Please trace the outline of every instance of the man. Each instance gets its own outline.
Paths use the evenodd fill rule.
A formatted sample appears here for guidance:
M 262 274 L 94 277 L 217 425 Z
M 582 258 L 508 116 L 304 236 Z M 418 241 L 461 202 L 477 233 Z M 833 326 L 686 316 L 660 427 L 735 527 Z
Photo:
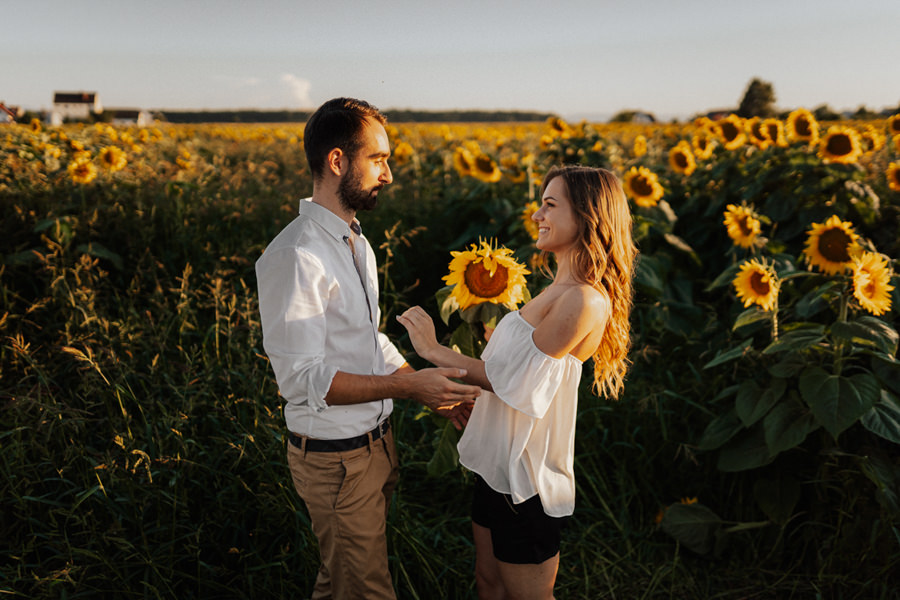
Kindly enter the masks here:
M 299 216 L 274 238 L 256 264 L 264 348 L 272 365 L 280 391 L 286 402 L 284 413 L 289 434 L 288 461 L 296 490 L 307 506 L 320 549 L 321 564 L 311 598 L 395 598 L 387 561 L 385 519 L 398 473 L 397 456 L 388 420 L 395 397 L 411 398 L 451 418 L 458 427 L 464 423 L 480 388 L 451 381 L 466 372 L 453 368 L 413 370 L 378 327 L 380 319 L 376 265 L 372 248 L 361 232 L 355 213 L 375 207 L 379 191 L 393 180 L 389 166 L 390 146 L 384 126 L 386 119 L 376 108 L 360 100 L 340 98 L 324 103 L 307 121 L 304 136 L 305 150 L 314 181 L 312 198 L 300 201 Z

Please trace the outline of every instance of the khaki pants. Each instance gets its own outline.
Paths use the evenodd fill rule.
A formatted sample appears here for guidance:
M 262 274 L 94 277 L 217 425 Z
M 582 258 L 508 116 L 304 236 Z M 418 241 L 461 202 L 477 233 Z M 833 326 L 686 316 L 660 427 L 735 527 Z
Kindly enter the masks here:
M 389 430 L 382 439 L 369 442 L 368 446 L 345 452 L 318 452 L 302 451 L 292 444 L 288 444 L 288 462 L 296 490 L 307 506 L 313 531 L 318 540 L 321 562 L 311 600 L 395 599 L 389 568 L 385 531 L 385 522 L 392 494 L 398 478 L 398 466 L 393 431 Z

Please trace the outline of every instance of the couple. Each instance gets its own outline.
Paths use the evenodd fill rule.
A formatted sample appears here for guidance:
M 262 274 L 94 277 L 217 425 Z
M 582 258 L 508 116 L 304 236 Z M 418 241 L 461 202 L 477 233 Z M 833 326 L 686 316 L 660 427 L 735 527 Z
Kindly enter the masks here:
M 606 170 L 581 167 L 553 168 L 545 178 L 540 209 L 533 216 L 540 229 L 536 246 L 556 259 L 552 283 L 530 302 L 501 319 L 480 360 L 464 356 L 438 344 L 432 319 L 417 306 L 397 318 L 408 331 L 416 352 L 436 367 L 415 371 L 377 326 L 380 319 L 376 265 L 371 246 L 361 232 L 355 213 L 374 208 L 379 190 L 392 181 L 386 119 L 377 109 L 359 99 L 339 98 L 325 103 L 308 119 L 304 134 L 305 150 L 314 181 L 312 198 L 300 202 L 299 215 L 273 239 L 256 265 L 264 346 L 286 404 L 284 411 L 289 434 L 288 461 L 296 490 L 307 506 L 322 560 L 311 598 L 394 598 L 385 538 L 385 519 L 398 475 L 398 458 L 389 421 L 393 398 L 411 398 L 449 418 L 457 428 L 467 427 L 459 443 L 460 462 L 476 474 L 472 515 L 476 557 L 476 582 L 479 598 L 552 598 L 558 564 L 561 526 L 574 507 L 573 450 L 578 386 L 584 361 L 593 357 L 595 391 L 614 398 L 621 392 L 627 361 L 633 266 L 636 251 L 631 238 L 631 216 L 619 181 Z

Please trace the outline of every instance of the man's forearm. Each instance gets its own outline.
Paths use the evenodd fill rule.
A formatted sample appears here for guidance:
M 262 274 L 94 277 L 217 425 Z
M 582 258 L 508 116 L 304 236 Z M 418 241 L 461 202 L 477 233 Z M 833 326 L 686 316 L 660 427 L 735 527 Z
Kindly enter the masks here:
M 358 404 L 392 398 L 404 398 L 412 396 L 408 382 L 403 376 L 414 371 L 407 364 L 390 375 L 360 375 L 347 373 L 339 371 L 335 374 L 328 392 L 325 397 L 325 402 L 329 405 L 343 405 Z

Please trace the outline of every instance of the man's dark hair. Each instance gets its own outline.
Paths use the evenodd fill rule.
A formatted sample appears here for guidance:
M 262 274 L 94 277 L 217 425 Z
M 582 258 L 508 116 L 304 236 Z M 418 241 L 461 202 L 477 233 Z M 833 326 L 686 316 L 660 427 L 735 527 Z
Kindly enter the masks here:
M 324 175 L 327 156 L 334 148 L 340 148 L 352 161 L 361 144 L 360 135 L 366 119 L 373 118 L 383 125 L 387 122 L 386 117 L 375 107 L 362 100 L 350 98 L 336 98 L 326 102 L 316 110 L 306 123 L 304 131 L 304 143 L 306 156 L 314 179 L 318 181 Z

